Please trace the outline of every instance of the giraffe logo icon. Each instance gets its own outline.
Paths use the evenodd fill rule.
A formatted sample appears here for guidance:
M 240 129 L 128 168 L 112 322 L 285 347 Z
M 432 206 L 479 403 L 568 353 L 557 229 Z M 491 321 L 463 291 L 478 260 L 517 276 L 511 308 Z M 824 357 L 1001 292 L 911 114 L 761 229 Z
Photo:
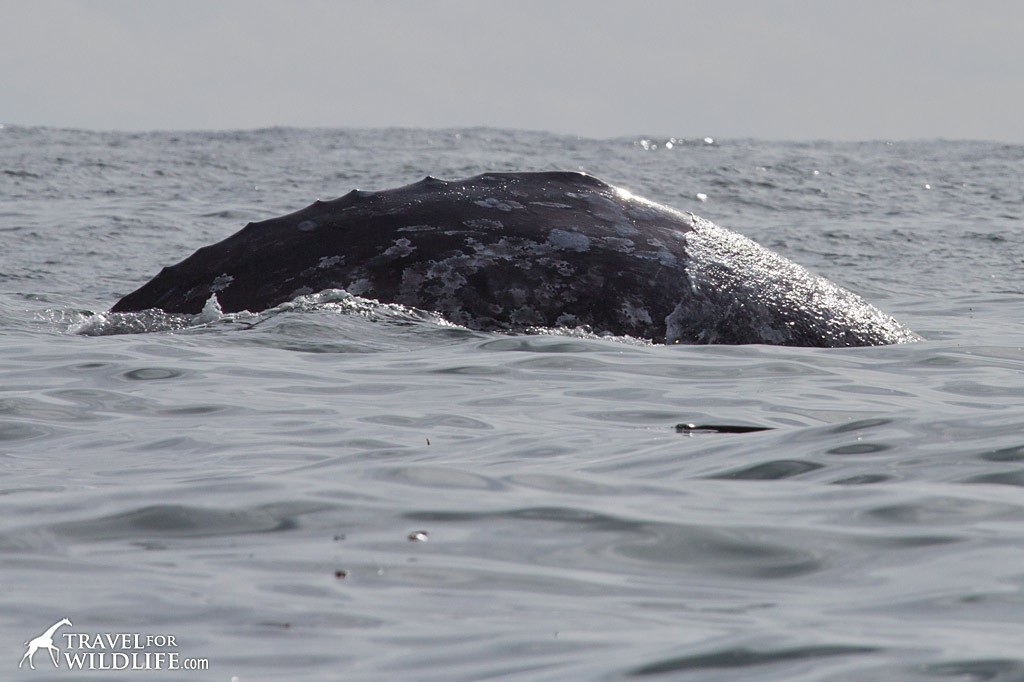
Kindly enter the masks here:
M 27 659 L 31 669 L 35 669 L 33 658 L 36 651 L 42 648 L 48 649 L 52 661 L 55 667 L 59 667 L 59 649 L 53 644 L 53 637 L 56 630 L 63 626 L 73 626 L 69 619 L 63 618 L 51 626 L 39 636 L 24 643 L 27 649 L 20 662 L 18 667 L 21 668 Z

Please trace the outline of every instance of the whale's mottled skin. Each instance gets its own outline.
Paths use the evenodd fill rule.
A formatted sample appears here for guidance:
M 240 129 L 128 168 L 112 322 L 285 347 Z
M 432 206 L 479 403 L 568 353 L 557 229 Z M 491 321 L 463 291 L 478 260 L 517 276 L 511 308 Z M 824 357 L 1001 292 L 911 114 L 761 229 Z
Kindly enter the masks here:
M 372 192 L 355 190 L 333 201 L 320 201 L 292 214 L 256 223 L 162 271 L 149 282 L 112 307 L 113 313 L 158 308 L 168 312 L 199 313 L 213 294 L 225 312 L 264 310 L 302 295 L 329 289 L 343 289 L 354 295 L 438 312 L 450 321 L 480 330 L 521 330 L 533 327 L 575 327 L 672 343 L 756 343 L 828 347 L 891 344 L 919 339 L 915 334 L 862 299 L 745 238 L 695 216 L 635 196 L 587 174 L 572 172 L 490 173 L 452 182 L 429 177 L 401 188 Z

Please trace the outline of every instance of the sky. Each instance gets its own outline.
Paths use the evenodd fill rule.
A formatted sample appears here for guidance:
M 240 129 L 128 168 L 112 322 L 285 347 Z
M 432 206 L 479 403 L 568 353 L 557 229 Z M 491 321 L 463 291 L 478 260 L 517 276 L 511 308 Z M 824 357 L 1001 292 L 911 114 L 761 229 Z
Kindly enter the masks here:
M 224 129 L 269 127 L 503 127 L 573 134 L 586 137 L 649 136 L 838 140 L 946 138 L 1024 142 L 1024 0 L 287 0 L 0 0 L 0 123 L 113 130 Z

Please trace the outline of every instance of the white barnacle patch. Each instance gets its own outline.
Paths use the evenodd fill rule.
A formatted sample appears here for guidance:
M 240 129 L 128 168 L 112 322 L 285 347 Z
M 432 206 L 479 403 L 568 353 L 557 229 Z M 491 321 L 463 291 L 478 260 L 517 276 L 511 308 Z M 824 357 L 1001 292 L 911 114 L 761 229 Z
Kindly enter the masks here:
M 639 325 L 646 326 L 652 324 L 652 319 L 649 312 L 646 308 L 635 304 L 627 298 L 622 304 L 620 311 L 621 316 L 630 324 L 635 326 Z
M 528 293 L 525 289 L 514 287 L 510 287 L 507 291 L 517 306 L 522 306 L 529 299 Z
M 641 232 L 626 220 L 616 220 L 618 219 L 612 221 L 612 227 L 616 233 L 621 237 L 633 237 L 639 235 Z
M 509 318 L 512 323 L 519 326 L 542 325 L 545 317 L 537 311 L 533 306 L 521 306 L 510 312 Z
M 361 278 L 351 282 L 343 288 L 350 294 L 360 296 L 368 293 L 373 290 L 373 284 L 368 278 Z
M 300 231 L 307 232 L 315 230 L 317 227 L 317 223 L 313 221 L 309 220 L 304 220 L 297 225 L 297 229 Z
M 496 242 L 490 243 L 484 243 L 472 237 L 465 237 L 465 246 L 472 251 L 473 259 L 477 262 L 482 263 L 488 260 L 494 260 L 511 261 L 520 257 L 519 249 L 515 244 L 511 243 L 503 237 Z
M 344 261 L 344 256 L 339 255 L 331 256 L 330 257 L 326 256 L 320 258 L 316 267 L 319 269 L 327 269 L 342 264 Z
M 590 238 L 583 234 L 576 232 L 572 232 L 556 228 L 551 230 L 548 235 L 547 242 L 552 246 L 559 249 L 577 251 L 581 252 L 589 250 L 591 242 Z
M 415 298 L 420 292 L 425 280 L 424 274 L 418 271 L 414 268 L 405 268 L 402 273 L 402 278 L 400 288 L 403 296 Z
M 219 292 L 228 287 L 233 282 L 234 278 L 232 275 L 226 274 L 220 274 L 211 284 L 209 289 L 211 293 Z
M 394 241 L 394 245 L 385 250 L 382 255 L 389 257 L 405 257 L 412 253 L 417 247 L 412 246 L 410 241 L 406 238 L 402 238 Z
M 515 209 L 521 209 L 525 207 L 518 202 L 510 200 L 508 201 L 502 201 L 493 197 L 487 197 L 489 198 L 473 202 L 477 205 L 484 208 L 490 208 L 505 212 L 510 212 Z
M 581 325 L 579 318 L 575 314 L 567 313 L 563 313 L 556 319 L 555 323 L 556 327 L 572 328 Z
M 471 219 L 463 221 L 463 225 L 470 228 L 478 230 L 500 230 L 504 228 L 502 221 L 490 219 Z
M 633 240 L 624 238 L 614 237 L 604 237 L 602 240 L 607 247 L 615 251 L 626 254 L 632 254 L 635 250 L 635 245 Z
M 426 275 L 437 285 L 438 293 L 447 297 L 456 297 L 466 285 L 467 281 L 460 270 L 460 266 L 465 265 L 466 257 L 454 257 L 439 261 L 432 261 L 427 269 Z
M 533 261 L 530 260 L 524 261 L 525 269 L 533 267 L 534 263 L 545 269 L 553 269 L 560 275 L 564 277 L 570 277 L 575 276 L 576 272 L 574 266 L 567 261 L 549 257 L 540 257 Z

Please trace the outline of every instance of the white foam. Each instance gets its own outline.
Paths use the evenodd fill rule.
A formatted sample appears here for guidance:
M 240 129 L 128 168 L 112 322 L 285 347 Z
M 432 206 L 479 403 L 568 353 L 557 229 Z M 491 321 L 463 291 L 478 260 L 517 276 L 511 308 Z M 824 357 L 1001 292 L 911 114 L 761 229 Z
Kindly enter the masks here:
M 201 312 L 194 318 L 194 322 L 198 324 L 206 324 L 218 321 L 224 317 L 224 313 L 214 292 L 207 300 Z

